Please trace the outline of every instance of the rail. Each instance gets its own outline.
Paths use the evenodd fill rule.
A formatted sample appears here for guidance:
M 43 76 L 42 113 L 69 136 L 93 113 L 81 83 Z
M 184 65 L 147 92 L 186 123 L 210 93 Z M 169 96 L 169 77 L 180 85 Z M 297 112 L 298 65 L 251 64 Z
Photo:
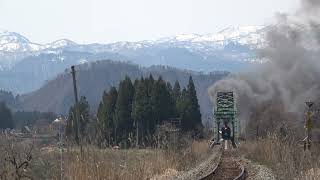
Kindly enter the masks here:
M 218 162 L 212 171 L 208 174 L 200 178 L 200 180 L 222 179 L 227 179 L 242 180 L 246 179 L 246 172 L 244 166 L 239 162 L 235 162 L 235 160 L 234 159 L 230 157 L 230 155 L 225 148 L 221 148 L 222 151 L 219 156 L 218 161 Z M 237 172 L 241 171 L 240 172 L 240 173 Z M 236 164 L 235 166 L 233 165 Z

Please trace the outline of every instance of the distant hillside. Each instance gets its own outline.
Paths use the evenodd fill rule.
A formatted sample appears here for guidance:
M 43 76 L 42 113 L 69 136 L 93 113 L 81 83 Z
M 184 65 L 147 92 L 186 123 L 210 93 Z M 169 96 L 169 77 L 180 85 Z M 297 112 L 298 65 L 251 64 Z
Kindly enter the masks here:
M 208 74 L 202 74 L 190 71 L 184 71 L 169 67 L 159 66 L 154 66 L 147 68 L 143 68 L 137 65 L 111 61 L 99 61 L 94 63 L 88 63 L 77 66 L 77 78 L 78 82 L 79 96 L 86 96 L 93 110 L 96 110 L 102 96 L 103 91 L 110 88 L 112 86 L 117 86 L 120 81 L 127 75 L 133 79 L 143 76 L 148 76 L 151 74 L 156 78 L 161 75 L 163 79 L 172 83 L 177 80 L 181 83 L 182 86 L 186 86 L 190 75 L 192 75 L 196 86 L 199 101 L 203 120 L 206 120 L 211 117 L 212 107 L 207 92 L 207 88 L 218 80 L 226 76 L 227 72 L 219 72 Z M 71 73 L 64 73 L 47 83 L 40 89 L 32 93 L 20 97 L 21 104 L 20 105 L 23 110 L 36 110 L 44 112 L 54 112 L 60 114 L 67 114 L 70 106 L 74 103 L 74 99 L 72 85 Z
M 38 89 L 45 84 L 47 80 L 51 80 L 59 74 L 64 72 L 65 69 L 70 66 L 75 64 L 79 64 L 89 62 L 93 62 L 99 59 L 103 59 L 105 57 L 109 57 L 110 59 L 121 60 L 126 59 L 119 55 L 110 53 L 103 53 L 95 54 L 83 52 L 62 51 L 58 53 L 51 52 L 39 54 L 27 57 L 17 63 L 9 70 L 0 71 L 0 89 L 10 90 L 11 92 L 21 94 L 28 93 L 34 91 Z

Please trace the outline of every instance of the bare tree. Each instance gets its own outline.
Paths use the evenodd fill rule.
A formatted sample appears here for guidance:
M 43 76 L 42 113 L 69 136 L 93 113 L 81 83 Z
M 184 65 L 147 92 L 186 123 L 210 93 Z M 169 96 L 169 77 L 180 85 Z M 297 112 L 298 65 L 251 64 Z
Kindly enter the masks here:
M 34 144 L 26 145 L 17 144 L 13 142 L 11 142 L 4 146 L 4 169 L 0 174 L 0 179 L 13 179 L 17 180 L 26 179 L 33 179 L 30 174 L 30 167 L 32 159 L 32 153 L 34 146 Z

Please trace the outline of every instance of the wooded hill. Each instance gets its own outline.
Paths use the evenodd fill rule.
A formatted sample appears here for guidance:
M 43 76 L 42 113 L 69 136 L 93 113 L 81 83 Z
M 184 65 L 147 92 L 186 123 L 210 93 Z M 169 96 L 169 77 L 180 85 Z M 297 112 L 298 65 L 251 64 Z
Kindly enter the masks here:
M 181 88 L 186 87 L 188 83 L 190 74 L 192 76 L 196 89 L 203 121 L 212 118 L 212 105 L 208 97 L 207 88 L 217 81 L 224 77 L 229 73 L 225 72 L 216 72 L 208 74 L 203 74 L 191 71 L 180 70 L 175 68 L 160 66 L 153 66 L 148 68 L 144 68 L 137 65 L 124 62 L 116 62 L 108 60 L 103 61 L 98 61 L 93 63 L 80 65 L 76 67 L 77 71 L 77 81 L 79 92 L 79 96 L 85 96 L 87 99 L 93 112 L 96 112 L 102 95 L 105 90 L 108 91 L 113 86 L 118 87 L 120 81 L 125 79 L 126 75 L 132 79 L 138 79 L 141 77 L 149 77 L 151 73 L 156 80 L 160 75 L 164 80 L 169 82 L 173 85 L 175 81 L 179 81 Z M 67 115 L 70 107 L 74 104 L 74 99 L 71 72 L 67 69 L 66 72 L 58 76 L 54 79 L 50 81 L 38 90 L 32 93 L 20 97 L 20 110 L 35 110 L 43 112 L 54 112 L 58 114 L 62 114 Z

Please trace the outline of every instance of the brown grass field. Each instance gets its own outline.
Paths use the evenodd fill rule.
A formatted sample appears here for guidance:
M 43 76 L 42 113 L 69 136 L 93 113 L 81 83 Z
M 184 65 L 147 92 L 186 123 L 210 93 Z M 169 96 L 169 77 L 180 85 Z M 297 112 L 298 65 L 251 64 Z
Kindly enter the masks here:
M 82 154 L 79 147 L 68 147 L 64 149 L 63 156 L 63 178 L 73 180 L 85 180 L 90 179 L 94 180 L 109 179 L 115 180 L 120 179 L 140 180 L 141 179 L 150 179 L 156 176 L 160 176 L 165 173 L 173 173 L 173 175 L 179 171 L 186 170 L 195 166 L 206 158 L 209 154 L 207 141 L 193 141 L 189 143 L 187 148 L 177 149 L 173 150 L 167 149 L 122 149 L 118 150 L 112 149 L 100 149 L 94 146 L 83 146 Z M 56 147 L 50 147 L 40 148 L 33 145 L 32 152 L 32 159 L 28 162 L 28 166 L 18 170 L 20 176 L 26 176 L 20 179 L 28 179 L 27 177 L 34 179 L 61 179 L 60 150 Z M 0 154 L 1 162 L 3 162 L 0 167 L 1 179 L 19 179 L 16 170 L 15 165 L 5 159 L 9 157 L 17 159 L 18 164 L 27 160 L 26 155 L 31 143 L 21 142 L 13 144 L 8 142 L 0 146 L 1 151 Z
M 67 146 L 64 148 L 63 155 L 62 173 L 63 179 L 78 180 L 125 179 L 135 180 L 146 179 L 156 179 L 165 175 L 174 175 L 181 171 L 185 171 L 198 165 L 208 157 L 210 152 L 207 140 L 198 141 L 191 140 L 182 147 L 161 149 L 157 148 L 131 149 L 113 149 L 107 148 L 101 149 L 91 145 L 83 146 L 82 154 L 78 146 Z M 264 165 L 270 168 L 278 179 L 288 180 L 293 179 L 297 180 L 304 179 L 311 180 L 316 179 L 320 179 L 320 144 L 313 144 L 311 151 L 304 151 L 301 142 L 297 142 L 292 139 L 281 138 L 277 135 L 271 134 L 264 138 L 248 141 L 241 142 L 238 153 L 246 158 Z M 10 139 L 0 138 L 0 179 L 54 179 L 61 179 L 60 149 L 56 146 L 41 146 L 28 140 L 26 141 L 18 141 L 14 139 Z
M 272 169 L 278 179 L 288 180 L 292 179 L 315 180 L 320 179 L 320 144 L 315 144 L 311 147 L 311 151 L 303 151 L 303 145 L 301 142 L 297 142 L 291 139 L 284 139 L 277 135 L 271 134 L 265 138 L 252 141 L 248 142 L 243 142 L 240 147 L 240 153 L 247 158 L 265 165 Z

